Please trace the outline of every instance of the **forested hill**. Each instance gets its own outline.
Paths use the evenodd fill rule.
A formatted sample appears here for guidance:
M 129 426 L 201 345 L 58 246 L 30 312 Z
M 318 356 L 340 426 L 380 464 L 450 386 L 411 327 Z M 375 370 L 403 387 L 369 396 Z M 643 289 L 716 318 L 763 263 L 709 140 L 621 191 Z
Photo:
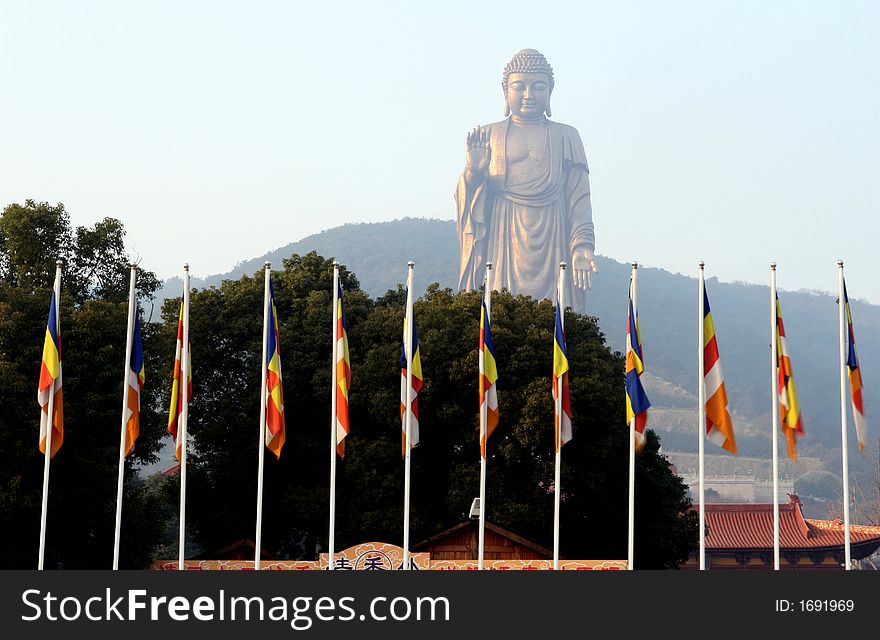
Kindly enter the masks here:
M 199 288 L 219 285 L 223 279 L 236 279 L 245 274 L 250 275 L 261 269 L 265 261 L 270 261 L 274 268 L 280 269 L 282 259 L 294 254 L 303 254 L 314 251 L 325 257 L 334 257 L 357 275 L 361 288 L 373 297 L 381 295 L 405 281 L 408 260 L 415 260 L 414 287 L 417 292 L 424 292 L 429 283 L 438 282 L 445 287 L 456 287 L 458 275 L 458 243 L 453 222 L 433 219 L 406 218 L 392 222 L 347 224 L 312 235 L 274 250 L 265 255 L 241 262 L 228 272 L 201 278 L 191 278 L 192 286 Z M 160 297 L 180 296 L 182 286 L 180 278 L 176 277 L 166 281 Z
M 335 257 L 357 275 L 363 289 L 375 297 L 405 280 L 407 260 L 415 260 L 415 290 L 421 294 L 432 281 L 449 288 L 457 285 L 458 247 L 453 221 L 409 218 L 385 223 L 351 224 L 321 232 L 239 264 L 228 273 L 193 281 L 193 286 L 202 287 L 258 271 L 266 259 L 280 268 L 282 258 L 315 250 L 324 257 Z M 695 450 L 697 288 L 695 275 L 697 259 L 707 259 L 707 273 L 712 274 L 711 257 L 694 254 L 694 274 L 674 274 L 659 268 L 643 267 L 639 269 L 639 310 L 647 371 L 645 387 L 656 410 L 650 424 L 659 431 L 667 450 Z M 707 290 L 716 327 L 721 358 L 742 455 L 770 457 L 769 425 L 770 389 L 769 289 L 765 286 L 707 280 Z M 825 293 L 783 291 L 779 293 L 806 434 L 799 449 L 802 455 L 820 457 L 829 469 L 840 464 L 838 345 L 836 297 Z M 597 317 L 611 347 L 622 351 L 625 338 L 629 265 L 600 255 L 587 310 Z M 858 351 L 867 388 L 865 401 L 872 443 L 877 434 L 873 393 L 880 380 L 880 307 L 851 300 Z M 174 279 L 165 283 L 164 296 L 180 295 L 180 280 Z M 855 452 L 851 464 L 867 466 Z M 833 284 L 835 265 L 831 264 L 829 282 Z M 780 280 L 784 282 L 784 265 L 780 265 Z M 721 453 L 710 444 L 707 453 Z M 851 287 L 851 295 L 858 298 L 858 291 Z

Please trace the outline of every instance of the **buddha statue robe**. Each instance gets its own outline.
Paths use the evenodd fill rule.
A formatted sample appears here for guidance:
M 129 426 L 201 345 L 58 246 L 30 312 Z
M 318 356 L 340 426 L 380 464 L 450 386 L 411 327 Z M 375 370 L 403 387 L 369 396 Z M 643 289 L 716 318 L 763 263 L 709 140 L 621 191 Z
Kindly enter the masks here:
M 516 126 L 508 119 L 488 125 L 491 154 L 487 175 L 480 184 L 467 184 L 464 173 L 460 176 L 455 195 L 461 261 L 459 290 L 479 289 L 485 277 L 487 261 L 493 263 L 489 285 L 494 290 L 506 289 L 515 294 L 525 294 L 537 299 L 555 299 L 559 263 L 564 260 L 568 265 L 564 280 L 565 304 L 580 312 L 586 311 L 585 291 L 573 286 L 572 254 L 585 248 L 594 249 L 594 231 L 590 198 L 589 171 L 583 145 L 576 128 L 544 119 L 546 131 L 543 144 L 530 149 L 526 159 L 508 168 L 505 150 L 509 135 Z

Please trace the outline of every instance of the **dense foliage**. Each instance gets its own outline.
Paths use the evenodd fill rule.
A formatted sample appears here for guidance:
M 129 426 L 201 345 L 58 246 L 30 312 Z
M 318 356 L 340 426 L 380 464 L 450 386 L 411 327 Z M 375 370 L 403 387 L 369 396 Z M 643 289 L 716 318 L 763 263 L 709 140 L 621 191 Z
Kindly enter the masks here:
M 216 550 L 235 540 L 254 537 L 256 483 L 262 273 L 191 295 L 191 330 L 194 388 L 190 418 L 195 454 L 188 472 L 188 519 L 201 545 Z M 266 459 L 263 545 L 281 556 L 313 558 L 326 543 L 328 520 L 332 263 L 313 253 L 288 259 L 274 277 L 281 327 L 287 441 L 280 460 Z M 479 293 L 454 293 L 433 284 L 415 306 L 425 384 L 420 397 L 420 446 L 413 452 L 411 534 L 414 542 L 466 518 L 472 500 L 478 493 L 479 458 L 476 387 Z M 352 363 L 351 434 L 337 480 L 337 549 L 366 540 L 402 542 L 403 465 L 400 446 L 399 371 L 404 294 L 400 288 L 373 301 L 360 291 L 352 274 L 343 271 Z M 493 325 L 499 370 L 500 425 L 489 446 L 487 513 L 489 520 L 552 547 L 553 415 L 550 381 L 553 305 L 497 292 L 493 299 Z M 563 450 L 562 546 L 567 557 L 626 558 L 627 431 L 623 425 L 623 356 L 608 350 L 593 319 L 568 313 L 566 323 L 570 351 L 574 438 Z M 674 566 L 683 561 L 696 540 L 696 526 L 683 485 L 659 452 L 654 434 L 637 465 L 637 552 L 642 568 Z M 179 301 L 168 301 L 164 309 L 166 345 L 173 344 Z
M 0 545 L 3 549 L 0 566 L 8 568 L 36 568 L 37 560 L 44 460 L 38 448 L 40 410 L 36 398 L 42 350 L 56 259 L 63 260 L 61 310 L 65 441 L 51 463 L 45 567 L 110 568 L 112 561 L 128 288 L 129 263 L 123 248 L 124 231 L 119 221 L 108 217 L 91 228 L 72 229 L 64 206 L 28 201 L 23 205 L 7 205 L 0 217 Z M 130 468 L 135 464 L 152 460 L 159 447 L 162 417 L 152 409 L 158 386 L 153 379 L 145 392 L 141 439 L 129 459 L 124 501 L 123 542 L 120 567 L 142 567 L 149 561 L 161 524 L 150 517 L 155 506 Z M 138 286 L 140 295 L 148 300 L 159 284 L 152 273 L 143 271 Z M 148 367 L 155 371 L 155 329 L 147 326 L 143 332 L 148 354 Z
M 6 207 L 0 219 L 0 538 L 5 550 L 2 567 L 35 567 L 44 461 L 37 448 L 39 411 L 35 395 L 55 259 L 65 260 L 61 315 L 64 364 L 65 443 L 51 465 L 46 567 L 110 567 L 113 539 L 128 272 L 122 224 L 108 217 L 91 228 L 72 229 L 64 207 L 29 201 Z M 187 492 L 190 555 L 254 536 L 257 460 L 263 277 L 259 273 L 191 294 L 191 336 L 194 392 L 189 425 L 192 441 Z M 327 545 L 331 365 L 331 262 L 312 253 L 289 257 L 273 275 L 280 324 L 287 438 L 280 460 L 266 455 L 262 545 L 281 557 L 312 558 Z M 399 371 L 404 293 L 400 287 L 374 299 L 361 290 L 354 274 L 342 269 L 352 362 L 351 423 L 346 459 L 337 465 L 337 548 L 368 540 L 402 543 L 403 465 L 400 446 Z M 413 452 L 411 535 L 414 542 L 464 519 L 478 490 L 477 381 L 478 293 L 458 293 L 432 284 L 415 305 L 425 383 L 420 399 L 421 445 Z M 553 414 L 549 379 L 554 308 L 548 303 L 496 292 L 493 297 L 493 326 L 498 360 L 501 424 L 489 444 L 487 515 L 490 520 L 549 547 L 552 539 Z M 623 357 L 607 348 L 593 318 L 568 313 L 566 323 L 570 354 L 574 439 L 563 450 L 562 551 L 569 558 L 626 558 L 627 429 L 623 426 Z M 122 567 L 145 567 L 151 558 L 176 556 L 177 478 L 160 474 L 142 482 L 130 467 L 155 461 L 157 452 L 170 443 L 165 430 L 179 300 L 168 300 L 162 308 L 161 322 L 143 325 L 147 380 L 142 407 L 142 435 L 128 464 L 124 507 Z M 640 568 L 677 566 L 696 545 L 696 522 L 682 482 L 672 472 L 651 431 L 646 450 L 636 463 L 637 558 Z M 158 281 L 144 270 L 137 288 L 146 308 Z

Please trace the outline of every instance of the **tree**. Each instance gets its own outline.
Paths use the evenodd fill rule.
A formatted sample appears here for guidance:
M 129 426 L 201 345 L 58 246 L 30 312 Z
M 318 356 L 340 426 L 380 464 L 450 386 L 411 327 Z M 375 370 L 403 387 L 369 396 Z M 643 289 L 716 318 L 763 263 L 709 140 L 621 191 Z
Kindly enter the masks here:
M 250 278 L 223 282 L 219 287 L 191 293 L 190 333 L 193 373 L 193 399 L 190 405 L 188 427 L 194 450 L 188 461 L 188 522 L 201 546 L 214 550 L 236 539 L 254 536 L 260 383 L 263 276 L 261 272 Z M 287 555 L 313 557 L 324 512 L 317 478 L 325 475 L 326 456 L 316 457 L 329 437 L 329 416 L 323 401 L 330 386 L 329 353 L 325 350 L 331 339 L 329 315 L 332 274 L 330 263 L 314 254 L 285 260 L 285 270 L 275 273 L 273 281 L 280 327 L 287 439 L 280 461 L 270 455 L 266 458 L 264 544 Z M 357 280 L 343 268 L 340 279 L 348 291 L 349 317 L 356 322 L 369 302 L 358 290 Z M 173 353 L 180 300 L 168 300 L 163 307 L 165 350 Z
M 253 533 L 257 461 L 262 274 L 191 294 L 191 324 L 194 394 L 189 417 L 195 452 L 188 494 L 189 520 L 200 543 L 212 550 Z M 328 511 L 329 394 L 331 387 L 331 262 L 313 254 L 294 256 L 273 276 L 280 320 L 287 440 L 280 459 L 266 458 L 263 545 L 280 556 L 312 558 L 326 544 Z M 401 345 L 404 292 L 400 287 L 373 301 L 360 291 L 355 278 L 343 269 L 352 363 L 351 425 L 345 460 L 337 466 L 337 548 L 368 540 L 401 541 L 403 491 L 399 402 Z M 464 519 L 478 488 L 479 461 L 476 382 L 479 293 L 454 293 L 433 284 L 415 306 L 425 384 L 420 395 L 420 446 L 413 452 L 411 529 L 413 541 Z M 498 292 L 493 297 L 493 330 L 499 368 L 500 427 L 489 443 L 488 518 L 549 546 L 552 537 L 553 413 L 550 380 L 554 305 Z M 628 434 L 624 416 L 624 357 L 607 349 L 594 319 L 570 313 L 566 315 L 575 437 L 563 450 L 562 551 L 567 557 L 626 558 Z M 637 556 L 640 568 L 679 566 L 696 545 L 698 527 L 684 485 L 659 453 L 659 440 L 650 431 L 644 453 L 637 460 Z M 177 321 L 177 301 L 163 308 L 165 348 L 172 348 Z
M 70 568 L 110 566 L 114 531 L 117 468 L 127 310 L 128 263 L 123 244 L 124 230 L 120 222 L 108 217 L 91 228 L 71 229 L 64 205 L 51 206 L 29 200 L 23 205 L 8 205 L 0 216 L 0 485 L 0 544 L 4 549 L 2 567 L 36 567 L 44 459 L 38 450 L 39 408 L 35 398 L 56 258 L 64 263 L 60 312 L 66 440 L 51 465 L 45 566 Z M 163 426 L 154 406 L 157 385 L 150 381 L 142 397 L 141 436 L 129 461 L 123 515 L 123 541 L 121 566 L 141 567 L 150 559 L 159 524 L 151 519 L 152 506 L 133 472 L 133 466 L 154 460 Z M 143 335 L 148 380 L 156 369 L 157 328 L 145 325 Z M 142 299 L 149 300 L 159 284 L 154 274 L 141 270 L 137 289 Z
M 29 291 L 50 287 L 54 279 L 56 259 L 67 262 L 74 246 L 68 215 L 61 203 L 53 207 L 45 202 L 37 204 L 32 200 L 27 200 L 24 205 L 12 204 L 5 208 L 0 219 L 0 278 L 6 285 Z

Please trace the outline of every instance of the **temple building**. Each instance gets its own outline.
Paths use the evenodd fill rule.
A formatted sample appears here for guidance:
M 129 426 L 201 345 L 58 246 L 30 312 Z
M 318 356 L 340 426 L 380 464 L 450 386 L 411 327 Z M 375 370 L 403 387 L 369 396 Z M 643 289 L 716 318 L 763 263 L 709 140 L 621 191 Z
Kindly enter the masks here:
M 706 539 L 706 568 L 712 570 L 773 570 L 774 563 L 773 532 L 773 504 L 721 504 L 705 504 L 705 519 L 708 532 Z M 780 570 L 838 570 L 843 568 L 845 557 L 843 524 L 838 520 L 804 519 L 799 498 L 794 494 L 789 494 L 789 503 L 779 505 Z M 862 560 L 874 554 L 880 547 L 880 526 L 850 525 L 851 556 L 853 560 Z M 699 565 L 698 552 L 694 552 L 682 569 L 697 569 Z
M 413 545 L 412 550 L 430 553 L 431 560 L 476 560 L 478 556 L 479 542 L 478 543 L 479 525 L 478 520 L 470 519 L 438 532 Z M 504 560 L 524 560 L 553 559 L 553 551 L 504 528 L 487 521 L 485 525 L 484 543 L 485 547 L 484 555 L 485 561 Z

